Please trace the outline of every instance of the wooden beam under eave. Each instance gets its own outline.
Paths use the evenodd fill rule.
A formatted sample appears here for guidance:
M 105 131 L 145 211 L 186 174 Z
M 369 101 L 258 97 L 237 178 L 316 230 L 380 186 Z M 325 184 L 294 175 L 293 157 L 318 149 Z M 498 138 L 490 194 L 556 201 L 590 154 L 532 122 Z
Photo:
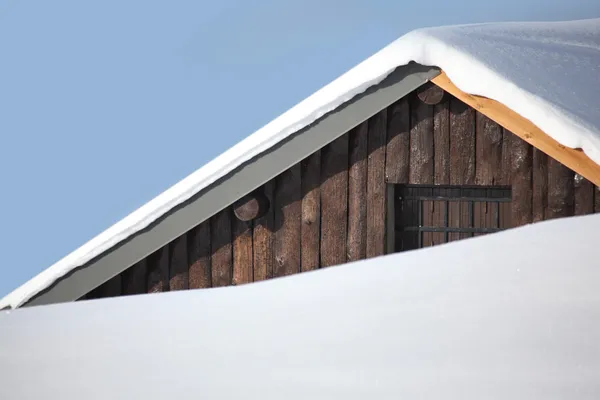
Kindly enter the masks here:
M 468 94 L 457 88 L 442 70 L 441 74 L 431 80 L 432 82 L 481 113 L 518 136 L 525 141 L 592 182 L 597 186 L 600 186 L 600 166 L 593 161 L 580 149 L 569 148 L 559 143 L 544 132 L 529 120 L 497 101 L 487 98 Z

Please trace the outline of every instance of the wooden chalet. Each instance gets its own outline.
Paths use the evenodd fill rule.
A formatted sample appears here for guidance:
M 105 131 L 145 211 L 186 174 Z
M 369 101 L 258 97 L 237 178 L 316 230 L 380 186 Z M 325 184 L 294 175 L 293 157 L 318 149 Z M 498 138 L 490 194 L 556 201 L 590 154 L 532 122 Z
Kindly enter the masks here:
M 412 63 L 399 68 L 380 83 L 238 168 L 161 217 L 158 221 L 56 281 L 26 301 L 24 306 L 148 293 L 240 285 L 335 266 L 388 253 L 412 250 L 491 233 L 543 220 L 600 212 L 600 167 L 579 150 L 564 147 L 527 120 L 496 101 L 467 94 L 458 89 L 441 70 Z

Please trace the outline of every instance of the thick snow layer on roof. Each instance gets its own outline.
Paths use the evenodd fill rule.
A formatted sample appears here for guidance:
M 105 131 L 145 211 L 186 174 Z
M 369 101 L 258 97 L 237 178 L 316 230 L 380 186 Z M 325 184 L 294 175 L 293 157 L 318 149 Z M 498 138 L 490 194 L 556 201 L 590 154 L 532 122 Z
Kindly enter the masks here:
M 189 398 L 250 399 L 594 399 L 600 398 L 600 277 L 597 253 L 597 236 L 600 214 L 550 221 L 418 251 L 402 253 L 275 280 L 243 286 L 105 299 L 0 312 L 0 399 L 185 399 Z
M 442 68 L 458 87 L 468 93 L 489 97 L 502 103 L 530 120 L 552 137 L 567 147 L 582 148 L 590 158 L 600 164 L 600 108 L 598 104 L 598 93 L 600 89 L 600 18 L 580 21 L 531 23 L 500 23 L 431 28 L 414 31 L 402 37 L 300 103 L 203 167 L 32 279 L 0 301 L 0 308 L 7 306 L 17 307 L 75 268 L 84 264 L 146 227 L 172 209 L 245 162 L 267 150 L 293 133 L 301 129 L 382 80 L 397 67 L 413 61 Z

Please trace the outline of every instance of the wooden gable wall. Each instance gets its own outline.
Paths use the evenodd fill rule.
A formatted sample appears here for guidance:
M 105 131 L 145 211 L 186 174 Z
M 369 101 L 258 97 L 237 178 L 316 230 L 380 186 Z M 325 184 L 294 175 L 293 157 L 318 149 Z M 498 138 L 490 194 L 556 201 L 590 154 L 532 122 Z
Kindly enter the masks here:
M 386 239 L 386 183 L 406 183 L 472 185 L 512 185 L 512 200 L 504 217 L 509 225 L 514 227 L 541 220 L 600 212 L 600 191 L 589 182 L 449 94 L 438 105 L 425 105 L 413 92 L 265 184 L 264 190 L 271 204 L 267 214 L 252 222 L 242 222 L 233 215 L 232 207 L 227 208 L 90 293 L 85 298 L 109 297 L 122 295 L 235 285 L 308 271 L 384 254 Z

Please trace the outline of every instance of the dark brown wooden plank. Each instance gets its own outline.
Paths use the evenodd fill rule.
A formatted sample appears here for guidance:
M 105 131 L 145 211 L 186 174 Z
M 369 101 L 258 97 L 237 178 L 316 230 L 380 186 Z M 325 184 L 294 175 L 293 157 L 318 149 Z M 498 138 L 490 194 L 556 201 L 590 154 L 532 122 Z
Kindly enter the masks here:
M 533 222 L 533 216 L 532 172 L 533 164 L 533 147 L 509 131 L 504 131 L 510 134 L 509 145 L 512 189 L 511 219 L 510 227 L 517 227 Z
M 314 270 L 320 268 L 320 227 L 321 211 L 320 188 L 321 152 L 319 150 L 301 162 L 302 168 L 301 174 L 302 186 L 302 216 L 301 239 L 301 271 L 307 271 Z
M 233 226 L 233 284 L 238 285 L 253 282 L 253 251 L 252 228 L 252 221 L 242 221 L 237 218 L 232 218 Z
M 434 133 L 434 184 L 450 184 L 450 132 L 449 109 L 449 96 L 445 94 L 445 100 L 435 106 L 433 127 Z M 432 221 L 434 226 L 439 227 L 444 227 L 446 223 L 446 202 L 435 202 L 433 212 Z M 446 235 L 443 233 L 434 233 L 432 236 L 433 244 L 440 244 L 446 242 Z
M 212 251 L 211 246 L 210 219 L 202 223 L 188 232 L 188 239 L 189 287 L 191 289 L 207 288 L 212 287 L 211 264 L 211 255 Z
M 99 297 L 102 298 L 116 297 L 122 295 L 122 276 L 123 275 L 119 274 L 109 280 L 100 286 L 100 293 Z
M 284 276 L 300 272 L 301 234 L 301 221 L 302 215 L 301 192 L 301 164 L 296 164 L 276 178 L 274 207 L 275 206 L 274 258 L 273 273 L 274 277 Z
M 211 252 L 212 250 L 211 261 L 212 287 L 218 287 L 228 286 L 232 284 L 232 228 L 231 217 L 232 211 L 229 206 L 227 209 L 223 210 L 211 218 L 210 228 L 211 230 Z
M 475 181 L 477 185 L 492 186 L 498 185 L 502 180 L 501 172 L 502 170 L 502 154 L 503 136 L 502 127 L 484 115 L 476 112 L 476 144 Z M 497 205 L 492 203 L 479 202 L 473 205 L 475 227 L 482 228 L 493 228 L 498 227 L 497 218 Z
M 414 98 L 411 107 L 410 155 L 409 183 L 414 184 L 433 184 L 434 180 L 434 124 L 433 119 L 434 111 L 434 107 L 426 104 L 417 98 Z M 423 226 L 432 226 L 433 222 L 433 201 L 423 201 L 417 212 L 420 212 L 420 218 Z M 433 243 L 433 234 L 429 232 L 423 232 L 421 236 L 422 247 L 430 247 Z
M 488 185 L 493 186 L 498 185 L 501 180 L 502 158 L 502 144 L 503 138 L 502 127 L 482 114 L 476 112 L 476 170 L 475 183 L 478 185 Z
M 274 258 L 273 253 L 274 219 L 274 181 L 272 180 L 264 185 L 263 189 L 266 196 L 269 200 L 271 205 L 265 215 L 254 221 L 253 238 L 253 267 L 254 271 L 253 275 L 254 281 L 259 281 L 269 279 L 273 277 L 273 268 Z
M 169 249 L 170 253 L 170 260 L 169 264 L 170 268 L 170 273 L 169 286 L 171 291 L 180 290 L 185 290 L 189 288 L 188 271 L 187 237 L 185 234 L 171 242 Z
M 594 192 L 594 198 L 595 206 L 594 208 L 596 213 L 600 213 L 600 187 L 596 186 Z
M 367 258 L 373 257 L 385 254 L 386 234 L 386 187 L 385 176 L 386 152 L 387 110 L 383 110 L 374 116 L 369 120 L 368 147 L 368 163 L 367 167 L 368 171 L 367 186 Z
M 347 241 L 348 253 L 347 261 L 354 261 L 366 258 L 367 218 L 367 162 L 368 140 L 368 122 L 366 121 L 350 132 L 349 178 L 348 211 L 348 237 Z
M 435 106 L 434 113 L 434 184 L 450 184 L 450 138 L 449 101 L 445 101 Z
M 549 156 L 548 161 L 548 206 L 546 219 L 551 219 L 570 216 L 574 215 L 574 172 Z
M 471 185 L 475 183 L 475 111 L 464 103 L 456 98 L 450 97 L 450 183 L 454 185 Z M 449 226 L 454 227 L 469 227 L 471 223 L 469 216 L 469 209 L 466 203 L 462 202 L 453 202 L 449 208 Z M 449 234 L 450 241 L 471 236 L 468 234 Z
M 500 175 L 501 179 L 500 185 L 512 186 L 512 171 L 510 147 L 511 147 L 511 137 L 514 135 L 505 129 L 502 129 L 502 166 Z M 500 228 L 505 229 L 510 228 L 511 224 L 511 211 L 512 207 L 511 202 L 505 202 L 498 205 L 500 224 Z
M 349 135 L 345 134 L 322 149 L 321 158 L 321 251 L 321 267 L 327 267 L 345 263 L 347 258 L 347 247 L 348 199 L 348 163 Z
M 575 174 L 574 179 L 574 215 L 585 215 L 594 213 L 594 190 L 595 188 L 593 184 L 582 176 L 578 174 Z
M 410 154 L 410 110 L 408 96 L 389 106 L 388 116 L 387 139 L 387 145 L 385 157 L 385 178 L 388 183 L 408 183 L 409 176 Z
M 169 245 L 167 244 L 148 257 L 147 293 L 165 292 L 169 290 Z
M 146 293 L 147 281 L 147 259 L 143 259 L 130 268 L 123 272 L 123 295 L 134 295 L 139 294 Z
M 533 222 L 541 221 L 545 219 L 546 212 L 548 204 L 547 202 L 548 198 L 548 167 L 547 169 L 548 156 L 544 153 L 536 148 L 533 148 L 533 170 L 532 183 L 533 187 L 532 192 L 532 202 Z

